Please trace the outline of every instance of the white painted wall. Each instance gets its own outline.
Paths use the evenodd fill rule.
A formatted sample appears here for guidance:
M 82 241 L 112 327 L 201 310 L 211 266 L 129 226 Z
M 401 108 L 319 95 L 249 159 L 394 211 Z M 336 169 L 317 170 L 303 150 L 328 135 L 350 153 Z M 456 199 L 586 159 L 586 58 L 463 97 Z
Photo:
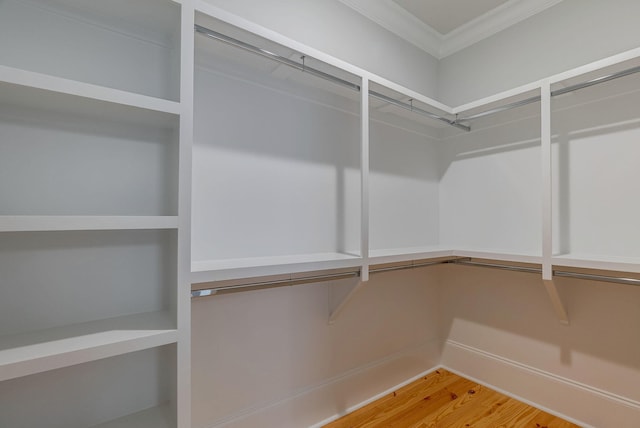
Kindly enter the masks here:
M 640 157 L 640 125 L 636 107 L 640 101 L 640 94 L 637 90 L 640 78 L 636 75 L 583 90 L 554 100 L 554 113 L 552 117 L 554 181 L 554 254 L 572 254 L 579 257 L 613 257 L 640 260 L 640 231 L 636 224 L 640 214 L 640 204 L 636 196 L 640 175 L 635 161 Z
M 207 2 L 317 49 L 393 81 L 429 96 L 435 96 L 437 92 L 437 60 L 418 48 L 379 26 L 338 1 L 331 0 L 207 0 Z
M 359 117 L 357 105 L 339 96 L 311 87 L 319 81 L 315 77 L 296 72 L 292 75 L 304 81 L 300 83 L 268 74 L 254 77 L 260 84 L 237 77 L 242 71 L 229 74 L 198 66 L 196 74 L 192 244 L 194 261 L 339 252 L 359 253 L 360 184 L 359 139 Z M 282 70 L 265 60 L 268 67 L 289 73 L 288 69 Z M 341 89 L 347 95 L 353 95 L 348 89 Z M 325 102 L 318 102 L 316 97 L 324 97 Z
M 640 324 L 640 295 L 636 287 L 563 278 L 555 280 L 566 306 L 572 323 L 566 327 L 557 321 L 539 276 L 471 267 L 450 267 L 442 282 L 442 334 L 447 340 L 442 360 L 443 364 L 514 394 L 598 428 L 636 427 L 640 416 L 640 394 L 636 386 L 640 379 L 640 343 L 637 339 L 637 329 Z
M 438 160 L 438 148 L 439 142 L 426 134 L 399 127 L 391 115 L 370 121 L 370 249 L 377 250 L 417 247 L 437 246 L 439 242 L 439 211 L 438 207 L 440 167 Z
M 138 8 L 128 4 L 120 9 L 115 5 L 105 11 L 86 15 L 81 7 L 57 2 L 7 0 L 0 3 L 0 53 L 2 64 L 23 69 L 142 94 L 175 100 L 179 99 L 179 85 L 176 56 L 180 54 L 177 46 L 180 9 L 173 2 L 135 2 Z M 113 19 L 110 14 L 117 15 L 120 10 L 126 10 L 132 17 Z M 31 27 L 30 31 L 24 32 L 24 25 L 28 22 Z M 18 42 L 15 34 L 23 34 Z
M 255 411 L 261 427 L 297 427 L 308 426 L 333 416 L 366 399 L 435 366 L 438 353 L 438 294 L 437 281 L 431 272 L 415 270 L 400 273 L 375 275 L 333 325 L 328 324 L 330 287 L 340 287 L 337 283 L 324 283 L 247 292 L 195 300 L 192 307 L 193 329 L 193 394 L 193 421 L 196 428 L 210 427 L 228 421 L 228 427 L 259 426 L 248 422 Z M 372 363 L 380 363 L 395 355 L 401 359 L 389 369 L 361 377 L 349 395 L 344 393 L 349 386 L 338 383 L 340 375 L 369 368 Z M 431 361 L 418 356 L 424 346 L 435 351 Z M 300 393 L 306 393 L 294 407 L 286 405 Z M 282 411 L 270 419 L 264 419 L 276 410 L 266 408 L 275 405 Z
M 541 160 L 540 137 L 540 104 L 536 103 L 524 109 L 499 114 L 490 118 L 474 121 L 471 134 L 457 131 L 439 141 L 441 177 L 439 184 L 440 235 L 442 247 L 460 250 L 482 250 L 500 253 L 541 256 Z
M 633 0 L 564 0 L 557 5 L 514 26 L 441 60 L 439 66 L 438 99 L 446 104 L 458 105 L 530 82 L 621 52 L 637 47 L 640 43 L 640 28 L 637 24 L 637 18 L 640 14 L 640 2 Z

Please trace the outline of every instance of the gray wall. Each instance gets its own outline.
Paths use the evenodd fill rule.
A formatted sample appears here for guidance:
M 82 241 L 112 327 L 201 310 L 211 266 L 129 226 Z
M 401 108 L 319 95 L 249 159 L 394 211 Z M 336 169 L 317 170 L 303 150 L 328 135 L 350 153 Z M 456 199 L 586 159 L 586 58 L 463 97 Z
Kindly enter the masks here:
M 435 97 L 437 93 L 437 73 L 438 61 L 418 48 L 379 26 L 336 0 L 207 0 L 207 2 L 317 49 L 431 97 Z
M 640 46 L 640 26 L 637 21 L 640 14 L 640 0 L 565 0 L 557 5 L 539 14 L 440 61 L 438 99 L 446 104 L 455 106 L 506 90 Z

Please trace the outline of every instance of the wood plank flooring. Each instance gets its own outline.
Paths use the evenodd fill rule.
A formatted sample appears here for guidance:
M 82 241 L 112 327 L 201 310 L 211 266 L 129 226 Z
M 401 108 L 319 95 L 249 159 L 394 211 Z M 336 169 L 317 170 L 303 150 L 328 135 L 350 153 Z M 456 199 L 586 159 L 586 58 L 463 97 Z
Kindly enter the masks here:
M 440 369 L 324 427 L 325 428 L 456 428 L 573 428 L 578 426 L 532 407 L 443 369 Z

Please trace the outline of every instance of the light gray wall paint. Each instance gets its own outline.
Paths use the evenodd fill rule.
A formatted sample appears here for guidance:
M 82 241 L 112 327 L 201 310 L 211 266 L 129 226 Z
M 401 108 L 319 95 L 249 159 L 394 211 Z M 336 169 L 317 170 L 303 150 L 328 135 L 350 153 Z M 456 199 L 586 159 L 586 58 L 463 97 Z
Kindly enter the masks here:
M 440 61 L 438 99 L 447 104 L 455 106 L 487 96 L 640 46 L 640 27 L 636 18 L 640 15 L 640 2 L 636 0 L 565 0 L 557 5 L 541 13 Z
M 336 0 L 207 0 L 207 2 L 322 51 L 431 97 L 437 94 L 437 74 L 438 62 L 435 58 L 378 25 Z

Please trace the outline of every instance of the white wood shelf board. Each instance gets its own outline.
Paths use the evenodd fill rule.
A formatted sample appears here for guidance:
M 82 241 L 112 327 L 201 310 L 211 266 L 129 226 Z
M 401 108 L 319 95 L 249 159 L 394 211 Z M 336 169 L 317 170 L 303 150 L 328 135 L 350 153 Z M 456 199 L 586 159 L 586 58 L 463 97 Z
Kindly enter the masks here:
M 353 267 L 359 267 L 362 263 L 362 258 L 354 255 L 339 253 L 314 253 L 314 254 L 236 259 L 228 259 L 205 261 L 192 261 L 191 283 L 194 284 L 233 279 L 246 278 L 273 275 L 344 268 Z
M 436 247 L 409 247 L 407 248 L 381 249 L 369 251 L 369 261 L 370 265 L 398 262 L 453 256 L 453 251 L 448 249 L 444 249 Z
M 585 75 L 614 65 L 640 57 L 640 48 L 635 48 L 597 61 L 563 72 L 557 74 L 549 77 L 549 81 L 552 85 L 567 80 L 573 79 L 579 76 Z
M 120 230 L 177 229 L 178 225 L 178 220 L 177 216 L 0 216 L 0 232 L 58 231 L 93 230 Z
M 562 266 L 579 268 L 605 270 L 640 273 L 640 258 L 604 256 L 597 255 L 562 254 L 553 256 L 551 262 L 554 267 Z
M 486 97 L 455 107 L 451 109 L 453 113 L 458 114 L 481 108 L 488 109 L 490 105 L 502 103 L 509 98 L 523 94 L 541 87 L 543 80 L 548 80 L 551 84 L 555 84 L 597 71 L 614 65 L 640 57 L 640 48 L 637 48 L 609 57 L 548 77 L 548 79 L 542 79 Z
M 92 428 L 175 428 L 175 417 L 169 404 L 165 404 L 163 405 L 144 410 L 133 414 L 91 427 Z
M 490 109 L 491 107 L 495 107 L 515 101 L 521 98 L 528 98 L 528 95 L 534 95 L 533 91 L 539 90 L 543 80 L 539 80 L 514 88 L 474 101 L 459 106 L 452 109 L 455 114 L 468 113 L 476 110 L 480 111 Z
M 177 342 L 177 333 L 175 319 L 170 313 L 161 311 L 126 316 L 19 334 L 0 337 L 0 381 L 78 364 L 173 343 Z
M 33 105 L 56 106 L 56 103 L 64 105 L 78 103 L 78 98 L 118 105 L 132 107 L 143 112 L 138 112 L 136 116 L 153 117 L 156 123 L 160 123 L 167 118 L 166 114 L 173 115 L 179 115 L 182 109 L 180 103 L 172 101 L 76 81 L 40 73 L 0 65 L 0 78 L 2 93 L 2 102 L 24 102 L 33 99 Z M 127 114 L 131 114 L 130 110 Z
M 505 252 L 497 252 L 485 250 L 453 250 L 453 255 L 457 257 L 465 257 L 485 259 L 508 262 L 542 264 L 542 255 L 509 253 Z

